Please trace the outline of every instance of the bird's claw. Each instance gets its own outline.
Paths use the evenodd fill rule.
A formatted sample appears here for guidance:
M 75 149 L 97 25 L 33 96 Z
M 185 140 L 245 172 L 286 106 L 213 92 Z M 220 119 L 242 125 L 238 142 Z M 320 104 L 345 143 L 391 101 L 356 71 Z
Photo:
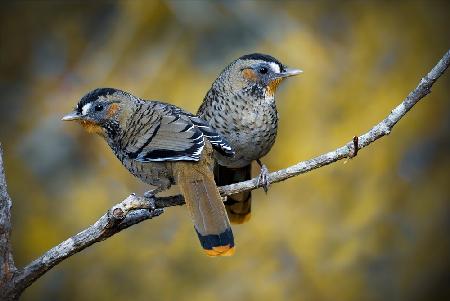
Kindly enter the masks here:
M 257 183 L 258 186 L 263 188 L 266 193 L 268 192 L 269 185 L 270 185 L 268 178 L 269 172 L 267 167 L 263 164 L 261 166 L 260 173 L 258 178 Z
M 151 191 L 146 191 L 143 196 L 149 203 L 149 207 L 151 211 L 155 210 L 156 209 L 155 200 L 155 195 L 154 190 L 149 190 Z

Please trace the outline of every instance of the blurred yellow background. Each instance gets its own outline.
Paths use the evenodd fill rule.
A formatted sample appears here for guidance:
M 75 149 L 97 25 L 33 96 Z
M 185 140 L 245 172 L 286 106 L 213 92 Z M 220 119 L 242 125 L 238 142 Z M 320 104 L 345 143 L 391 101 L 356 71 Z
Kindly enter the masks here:
M 71 110 L 81 96 L 96 87 L 117 87 L 144 98 L 164 100 L 195 112 L 214 79 L 225 66 L 241 55 L 254 52 L 270 53 L 288 66 L 303 69 L 305 73 L 283 83 L 276 97 L 281 120 L 277 142 L 263 162 L 274 171 L 333 149 L 366 131 L 386 116 L 417 84 L 449 48 L 450 6 L 448 1 L 360 2 L 272 1 L 181 1 L 110 1 L 104 2 L 14 1 L 3 3 L 0 15 L 0 140 L 4 146 L 9 191 L 13 201 L 13 245 L 16 263 L 21 267 L 53 246 L 92 223 L 109 208 L 132 192 L 143 193 L 147 187 L 127 173 L 101 138 L 86 134 L 78 125 L 60 122 L 61 116 Z M 449 98 L 450 76 L 447 72 L 433 88 L 433 93 L 417 105 L 394 129 L 391 135 L 362 150 L 355 159 L 335 164 L 272 186 L 267 195 L 260 190 L 254 192 L 253 217 L 249 223 L 234 227 L 237 249 L 232 258 L 208 258 L 202 254 L 185 207 L 169 208 L 162 216 L 133 227 L 64 261 L 25 291 L 23 300 L 412 300 L 442 300 L 449 298 L 450 258 L 450 168 L 450 105 Z

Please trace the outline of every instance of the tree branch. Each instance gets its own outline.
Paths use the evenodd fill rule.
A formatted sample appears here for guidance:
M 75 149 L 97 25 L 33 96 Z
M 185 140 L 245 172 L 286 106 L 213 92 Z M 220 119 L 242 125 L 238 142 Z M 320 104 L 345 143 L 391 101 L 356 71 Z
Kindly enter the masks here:
M 304 161 L 292 166 L 269 174 L 268 179 L 268 183 L 276 183 L 327 165 L 345 158 L 351 158 L 355 157 L 359 150 L 369 145 L 373 142 L 390 133 L 392 129 L 403 116 L 420 100 L 431 92 L 431 87 L 439 77 L 443 74 L 450 64 L 450 49 L 426 76 L 422 78 L 417 87 L 395 108 L 391 112 L 386 118 L 376 125 L 366 133 L 354 138 L 345 145 L 335 150 L 306 161 Z M 218 188 L 222 195 L 228 195 L 257 188 L 257 177 L 250 180 Z
M 13 263 L 9 242 L 9 237 L 11 228 L 10 221 L 10 213 L 11 201 L 7 195 L 0 150 L 0 197 L 2 202 L 0 208 L 0 249 L 2 256 L 2 264 L 8 267 L 7 271 L 12 271 L 6 279 L 9 284 L 0 288 L 5 290 L 5 300 L 15 300 L 23 291 L 27 287 L 49 270 L 65 259 L 83 250 L 93 244 L 103 240 L 133 225 L 160 215 L 164 212 L 163 208 L 172 206 L 183 205 L 185 200 L 180 195 L 169 197 L 156 197 L 152 200 L 137 196 L 133 194 L 120 203 L 114 206 L 95 223 L 81 232 L 54 247 L 22 269 L 16 270 Z M 327 153 L 275 172 L 269 174 L 268 179 L 269 183 L 276 183 L 327 165 L 342 159 L 355 157 L 359 150 L 369 145 L 380 138 L 389 134 L 395 125 L 418 101 L 431 92 L 431 87 L 439 77 L 443 74 L 450 64 L 450 51 L 447 51 L 443 57 L 431 71 L 423 78 L 415 89 L 382 121 L 366 133 L 355 137 L 347 144 Z M 259 188 L 256 177 L 250 180 L 230 185 L 219 187 L 221 195 L 226 196 L 240 192 L 247 191 Z M 2 279 L 4 278 L 2 269 Z
M 16 271 L 11 250 L 10 238 L 12 226 L 11 225 L 11 210 L 12 202 L 7 192 L 7 188 L 3 163 L 3 151 L 0 143 L 0 300 L 3 294 L 1 292 L 3 287 L 11 290 L 13 287 L 12 279 Z

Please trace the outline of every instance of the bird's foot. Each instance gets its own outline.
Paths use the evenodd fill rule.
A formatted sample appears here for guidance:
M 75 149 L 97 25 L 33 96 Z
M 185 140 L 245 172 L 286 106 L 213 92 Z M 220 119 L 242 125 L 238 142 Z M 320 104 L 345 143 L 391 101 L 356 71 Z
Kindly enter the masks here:
M 258 164 L 260 164 L 261 170 L 260 168 L 260 173 L 258 178 L 257 183 L 258 186 L 263 188 L 266 193 L 268 192 L 268 189 L 270 184 L 268 179 L 269 173 L 269 171 L 267 167 L 258 160 Z
M 155 194 L 158 192 L 157 189 L 153 189 L 155 190 L 150 190 L 145 192 L 143 196 L 149 202 L 149 206 L 150 210 L 154 211 L 156 207 L 155 202 Z

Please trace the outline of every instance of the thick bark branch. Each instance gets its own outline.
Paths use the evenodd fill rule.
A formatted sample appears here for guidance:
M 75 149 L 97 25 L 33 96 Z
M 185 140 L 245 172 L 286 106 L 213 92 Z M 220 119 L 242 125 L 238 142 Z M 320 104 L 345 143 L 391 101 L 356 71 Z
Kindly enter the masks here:
M 11 250 L 10 238 L 12 226 L 11 225 L 11 210 L 12 202 L 7 192 L 7 188 L 3 163 L 3 151 L 0 143 L 0 300 L 2 300 L 3 294 L 3 286 L 7 289 L 13 289 L 13 284 L 12 279 L 16 271 Z
M 16 270 L 14 266 L 10 250 L 9 239 L 11 227 L 10 220 L 10 211 L 11 201 L 7 195 L 0 151 L 0 198 L 1 202 L 0 211 L 0 249 L 2 256 L 2 264 L 6 264 L 13 276 L 7 276 L 8 285 L 4 286 L 7 290 L 2 296 L 12 300 L 21 294 L 23 290 L 46 272 L 65 259 L 97 242 L 101 241 L 133 225 L 160 215 L 164 212 L 163 208 L 172 206 L 183 205 L 185 200 L 180 195 L 169 197 L 156 197 L 151 201 L 133 194 L 120 203 L 114 206 L 95 223 L 86 229 L 56 246 L 38 258 L 22 269 Z M 354 138 L 350 142 L 335 150 L 289 167 L 269 174 L 268 179 L 269 183 L 276 183 L 327 165 L 342 159 L 355 157 L 359 150 L 367 146 L 376 140 L 390 133 L 395 124 L 421 99 L 431 92 L 431 88 L 435 81 L 443 74 L 450 64 L 450 51 L 448 51 L 432 70 L 422 79 L 417 87 L 382 121 L 365 134 Z M 218 188 L 223 196 L 258 188 L 257 177 L 246 181 Z M 2 280 L 4 274 L 2 268 Z

